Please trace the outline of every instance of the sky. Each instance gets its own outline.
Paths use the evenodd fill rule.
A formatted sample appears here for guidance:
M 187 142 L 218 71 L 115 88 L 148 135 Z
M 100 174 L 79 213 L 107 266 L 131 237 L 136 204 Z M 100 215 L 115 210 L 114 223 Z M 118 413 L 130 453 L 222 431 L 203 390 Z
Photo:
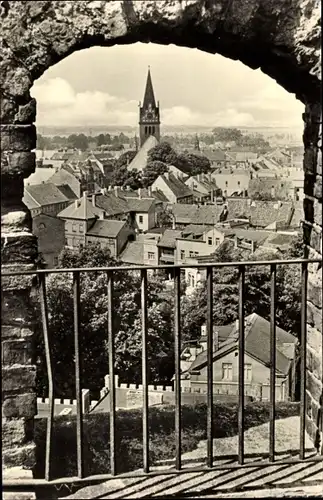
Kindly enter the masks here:
M 272 79 L 258 70 L 253 70 L 239 62 L 197 50 L 170 45 L 166 46 L 151 44 L 137 44 L 109 47 L 95 47 L 74 53 L 50 68 L 37 80 L 31 90 L 31 95 L 37 99 L 37 126 L 93 126 L 97 125 L 120 126 L 136 126 L 138 121 L 138 103 L 143 97 L 148 68 L 150 66 L 156 101 L 160 102 L 161 121 L 163 125 L 216 126 L 290 127 L 301 130 L 302 126 L 301 114 L 303 110 L 303 104 L 282 88 Z

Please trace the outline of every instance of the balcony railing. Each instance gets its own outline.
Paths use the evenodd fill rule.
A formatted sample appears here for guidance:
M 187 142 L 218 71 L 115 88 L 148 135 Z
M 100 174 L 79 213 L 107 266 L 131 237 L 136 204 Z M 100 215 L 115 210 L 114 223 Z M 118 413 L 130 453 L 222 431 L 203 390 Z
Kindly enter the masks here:
M 47 269 L 21 272 L 2 273 L 2 277 L 24 275 L 37 275 L 39 291 L 49 388 L 49 415 L 47 421 L 45 471 L 44 479 L 4 481 L 3 487 L 8 490 L 21 487 L 87 483 L 105 481 L 114 477 L 131 477 L 143 475 L 159 475 L 222 469 L 233 469 L 243 467 L 268 467 L 266 460 L 251 462 L 245 461 L 244 445 L 245 380 L 244 362 L 245 352 L 245 271 L 247 267 L 258 266 L 270 266 L 270 424 L 268 461 L 272 465 L 292 464 L 306 461 L 314 461 L 323 460 L 321 456 L 305 457 L 306 370 L 307 317 L 306 312 L 308 272 L 308 264 L 322 263 L 321 259 L 297 259 L 222 263 L 151 266 L 132 266 L 65 269 Z M 83 446 L 83 417 L 81 380 L 80 373 L 80 274 L 91 272 L 106 272 L 108 301 L 108 347 L 110 388 L 109 392 L 110 404 L 110 472 L 105 474 L 85 476 L 84 471 Z M 141 275 L 142 356 L 142 412 L 143 471 L 118 474 L 116 463 L 116 398 L 115 375 L 115 334 L 113 321 L 114 299 L 114 274 L 119 271 L 138 271 Z M 149 410 L 148 391 L 148 325 L 147 321 L 148 271 L 161 269 L 171 272 L 174 280 L 174 334 L 175 368 L 175 438 L 176 442 L 175 469 L 152 470 L 150 463 L 148 414 Z M 207 456 L 206 467 L 182 468 L 181 380 L 180 360 L 181 352 L 181 320 L 180 316 L 181 278 L 181 269 L 193 267 L 206 270 L 207 302 Z M 46 275 L 54 273 L 68 273 L 73 276 L 75 371 L 77 414 L 76 419 L 77 453 L 77 476 L 52 479 L 51 469 L 54 404 L 53 363 L 49 340 L 48 315 L 46 288 Z M 238 351 L 239 378 L 238 387 L 238 439 L 237 462 L 228 464 L 215 464 L 216 453 L 213 440 L 213 350 L 213 270 L 221 267 L 234 267 L 239 269 L 239 328 Z M 279 265 L 288 266 L 301 266 L 301 324 L 300 347 L 300 419 L 299 456 L 281 460 L 277 459 L 275 452 L 275 386 L 276 364 L 276 272 Z

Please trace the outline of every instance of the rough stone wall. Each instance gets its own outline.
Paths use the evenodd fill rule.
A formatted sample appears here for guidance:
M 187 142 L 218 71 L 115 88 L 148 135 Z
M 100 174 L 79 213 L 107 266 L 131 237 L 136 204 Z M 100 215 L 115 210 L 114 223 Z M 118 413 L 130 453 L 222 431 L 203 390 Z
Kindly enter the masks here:
M 318 105 L 320 97 L 320 0 L 242 0 L 88 1 L 4 1 L 0 1 L 1 34 L 0 68 L 1 88 L 1 188 L 2 269 L 29 270 L 34 266 L 37 250 L 36 241 L 32 235 L 30 214 L 22 202 L 23 192 L 23 180 L 34 171 L 35 163 L 36 130 L 34 125 L 36 112 L 36 101 L 30 97 L 30 89 L 34 81 L 52 65 L 77 50 L 95 45 L 107 46 L 137 42 L 172 43 L 220 54 L 241 61 L 252 68 L 260 68 L 306 105 L 304 138 L 306 175 L 305 182 L 306 198 L 304 204 L 306 217 L 309 223 L 305 235 L 312 254 L 321 251 L 322 176 Z M 34 447 L 32 439 L 32 420 L 36 407 L 34 390 L 35 376 L 32 343 L 32 319 L 30 315 L 30 293 L 31 281 L 27 279 L 11 279 L 3 282 L 2 304 L 3 392 L 3 417 L 4 465 L 7 470 L 16 465 L 30 470 L 34 462 Z M 309 314 L 309 346 L 312 342 L 316 352 L 320 340 L 322 301 L 321 294 L 309 292 L 309 305 L 314 315 Z M 319 386 L 322 371 L 312 369 L 314 383 L 308 388 L 315 401 L 320 391 L 313 390 Z M 320 289 L 321 275 L 316 269 L 311 269 L 310 284 Z M 309 419 L 309 424 L 314 432 L 315 420 Z
M 323 330 L 322 309 L 322 276 L 323 268 L 316 264 L 309 265 L 309 272 L 307 304 L 307 340 L 306 407 L 306 428 L 318 451 L 323 455 L 322 422 L 323 416 L 322 412 L 323 402 L 323 357 L 322 334 Z M 304 190 L 305 194 L 304 205 L 305 218 L 304 227 L 304 237 L 306 245 L 306 257 L 313 258 L 322 257 L 322 110 L 320 104 L 307 104 L 303 117 L 305 125 L 303 138 L 305 150 L 304 160 L 305 182 Z

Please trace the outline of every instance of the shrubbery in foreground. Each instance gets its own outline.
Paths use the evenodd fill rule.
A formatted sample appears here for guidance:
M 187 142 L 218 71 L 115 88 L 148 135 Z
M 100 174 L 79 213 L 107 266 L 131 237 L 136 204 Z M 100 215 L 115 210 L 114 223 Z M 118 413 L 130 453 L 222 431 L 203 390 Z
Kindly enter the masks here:
M 116 447 L 117 453 L 117 469 L 119 473 L 142 468 L 142 409 L 117 411 Z M 95 413 L 84 416 L 84 458 L 86 475 L 109 473 L 110 469 L 109 430 L 109 413 Z M 53 477 L 75 476 L 77 472 L 76 465 L 76 416 L 59 416 L 54 419 L 54 424 L 52 448 L 52 471 Z M 174 406 L 160 406 L 149 408 L 149 437 L 150 461 L 152 465 L 160 460 L 174 458 L 175 454 L 174 412 Z M 182 453 L 195 449 L 199 441 L 206 439 L 206 412 L 207 408 L 205 404 L 199 404 L 194 406 L 182 405 Z M 214 406 L 214 415 L 213 426 L 214 438 L 222 438 L 236 435 L 238 431 L 238 403 L 229 403 L 217 402 Z M 260 425 L 269 421 L 270 404 L 266 402 L 254 402 L 245 405 L 245 429 Z M 46 426 L 47 419 L 40 419 L 35 421 L 35 438 L 37 450 L 37 465 L 35 471 L 35 477 L 44 477 Z M 299 415 L 299 403 L 276 403 L 276 418 L 280 419 Z

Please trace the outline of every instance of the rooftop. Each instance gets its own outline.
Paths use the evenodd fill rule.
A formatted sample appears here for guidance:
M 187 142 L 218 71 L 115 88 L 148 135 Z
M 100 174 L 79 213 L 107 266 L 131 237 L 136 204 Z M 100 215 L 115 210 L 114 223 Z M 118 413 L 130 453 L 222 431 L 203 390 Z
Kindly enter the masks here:
M 73 195 L 70 191 L 63 188 L 63 190 L 59 189 L 55 184 L 51 183 L 41 183 L 43 184 L 25 186 L 25 193 L 28 193 L 28 196 L 24 196 L 23 200 L 29 209 L 52 204 L 56 204 L 65 202 L 73 199 Z M 63 193 L 68 191 L 69 196 Z
M 97 220 L 91 228 L 91 229 L 87 231 L 87 235 L 94 236 L 105 237 L 116 238 L 122 229 L 126 225 L 126 221 L 108 220 Z

